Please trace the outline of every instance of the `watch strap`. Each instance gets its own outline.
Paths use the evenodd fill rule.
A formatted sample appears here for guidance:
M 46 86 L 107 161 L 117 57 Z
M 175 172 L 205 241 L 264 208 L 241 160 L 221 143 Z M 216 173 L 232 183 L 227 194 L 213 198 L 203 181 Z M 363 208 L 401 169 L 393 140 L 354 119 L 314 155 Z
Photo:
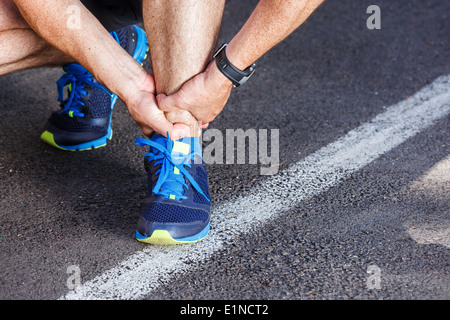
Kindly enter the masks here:
M 241 70 L 235 67 L 228 59 L 226 55 L 226 48 L 227 44 L 225 42 L 219 49 L 214 56 L 215 61 L 216 59 L 216 64 L 220 71 L 231 81 L 236 88 L 244 84 L 251 76 L 255 70 L 255 64 L 253 64 L 245 70 Z

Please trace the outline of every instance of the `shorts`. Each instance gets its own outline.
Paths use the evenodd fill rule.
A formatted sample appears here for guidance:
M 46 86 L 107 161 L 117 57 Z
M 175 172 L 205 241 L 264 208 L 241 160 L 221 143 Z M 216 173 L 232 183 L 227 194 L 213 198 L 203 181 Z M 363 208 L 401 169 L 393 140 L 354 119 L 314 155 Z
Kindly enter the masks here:
M 142 10 L 142 0 L 80 0 L 83 4 L 102 24 L 109 32 L 115 31 L 128 26 L 143 23 Z
M 143 23 L 142 4 L 142 0 L 80 0 L 83 4 L 102 24 L 109 32 L 115 31 L 128 26 Z M 227 5 L 232 0 L 226 0 Z

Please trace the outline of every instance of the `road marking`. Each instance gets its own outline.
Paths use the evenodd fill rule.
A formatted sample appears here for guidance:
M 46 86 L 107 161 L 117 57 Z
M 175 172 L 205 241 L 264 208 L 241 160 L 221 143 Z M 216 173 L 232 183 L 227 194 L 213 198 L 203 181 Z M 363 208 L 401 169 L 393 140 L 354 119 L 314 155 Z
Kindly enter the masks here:
M 414 192 L 418 192 L 425 195 L 442 197 L 444 199 L 450 199 L 450 155 L 447 155 L 447 157 L 435 164 L 423 175 L 415 181 L 409 188 Z
M 422 244 L 439 244 L 445 246 L 450 249 L 450 223 L 447 221 L 438 221 L 440 220 L 429 223 L 421 223 L 417 226 L 409 227 L 406 231 L 417 243 Z
M 408 187 L 414 194 L 420 194 L 419 198 L 424 197 L 429 198 L 433 201 L 439 200 L 446 201 L 450 200 L 450 155 L 437 163 L 424 174 Z M 407 233 L 419 244 L 437 244 L 445 246 L 450 249 L 450 221 L 444 218 L 435 217 L 431 214 L 426 216 L 426 221 L 419 221 L 413 219 L 404 225 Z
M 380 156 L 401 144 L 414 135 L 450 113 L 450 75 L 440 77 L 408 99 L 390 107 L 370 121 L 351 131 L 341 138 L 257 185 L 247 194 L 213 209 L 211 225 L 212 229 L 208 238 L 194 245 L 169 247 L 151 246 L 130 256 L 118 265 L 64 295 L 61 299 L 138 299 L 150 294 L 153 290 L 167 283 L 176 276 L 193 269 L 239 235 L 251 232 L 300 202 L 327 190 Z

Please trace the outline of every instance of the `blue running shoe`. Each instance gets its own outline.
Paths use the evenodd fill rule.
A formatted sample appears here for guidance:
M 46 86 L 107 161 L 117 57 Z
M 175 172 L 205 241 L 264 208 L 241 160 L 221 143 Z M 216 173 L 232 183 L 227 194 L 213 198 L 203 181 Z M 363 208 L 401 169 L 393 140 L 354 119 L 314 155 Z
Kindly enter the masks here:
M 111 125 L 113 108 L 118 98 L 116 94 L 112 94 L 104 87 L 83 67 L 77 63 L 69 63 L 62 68 L 66 72 L 57 82 L 59 99 L 62 111 L 52 113 L 41 136 L 42 140 L 51 145 L 62 150 L 77 151 L 89 150 L 105 146 L 112 136 L 112 130 Z M 148 41 L 144 30 L 136 26 L 131 26 L 111 33 L 114 38 L 130 55 L 142 65 L 147 56 L 148 48 Z M 68 86 L 68 97 L 63 100 L 65 86 Z
M 208 181 L 206 166 L 201 155 L 201 148 L 198 138 L 185 138 L 175 141 L 166 138 L 155 133 L 150 140 L 144 139 L 136 139 L 135 144 L 142 146 L 149 146 L 149 152 L 144 155 L 145 165 L 148 175 L 148 196 L 137 224 L 136 237 L 140 242 L 165 245 L 191 243 L 198 241 L 206 237 L 210 228 L 210 205 Z

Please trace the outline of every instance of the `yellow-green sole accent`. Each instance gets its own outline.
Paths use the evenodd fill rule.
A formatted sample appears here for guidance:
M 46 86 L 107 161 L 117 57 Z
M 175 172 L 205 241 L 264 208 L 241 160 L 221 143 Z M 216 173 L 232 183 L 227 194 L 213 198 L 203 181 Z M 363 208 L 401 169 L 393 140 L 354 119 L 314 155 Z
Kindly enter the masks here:
M 110 130 L 110 134 L 108 138 L 104 138 L 100 139 L 95 142 L 82 144 L 77 146 L 70 147 L 62 146 L 59 145 L 55 142 L 53 133 L 52 133 L 48 131 L 47 130 L 42 133 L 40 138 L 45 142 L 50 145 L 61 150 L 68 151 L 86 151 L 94 149 L 97 149 L 106 146 L 107 142 L 107 140 L 111 140 L 113 132 L 111 128 Z
M 61 147 L 57 144 L 56 143 L 54 139 L 54 135 L 48 131 L 44 131 L 41 136 L 41 140 L 54 147 L 63 150 L 70 151 L 74 151 L 76 150 L 66 149 L 62 147 Z
M 142 236 L 136 229 L 136 239 L 141 242 L 149 244 L 160 245 L 169 245 L 186 244 L 190 244 L 195 243 L 204 239 L 208 236 L 209 230 L 209 225 L 203 230 L 198 234 L 194 236 L 189 237 L 176 240 L 170 234 L 167 230 L 154 230 L 150 237 Z

